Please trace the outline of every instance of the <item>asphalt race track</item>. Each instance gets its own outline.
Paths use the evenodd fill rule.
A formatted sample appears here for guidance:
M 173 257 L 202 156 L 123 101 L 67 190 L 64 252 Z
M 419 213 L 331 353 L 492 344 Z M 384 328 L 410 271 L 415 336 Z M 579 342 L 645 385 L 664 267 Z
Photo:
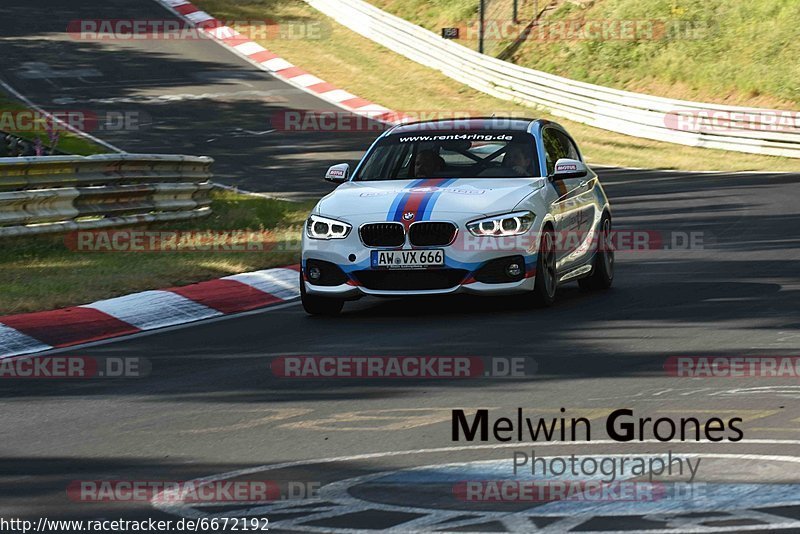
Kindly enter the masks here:
M 297 304 L 61 351 L 72 356 L 147 358 L 152 368 L 145 378 L 80 381 L 4 380 L 0 385 L 0 517 L 97 518 L 268 517 L 277 531 L 350 532 L 394 527 L 398 531 L 641 532 L 800 531 L 800 386 L 795 378 L 677 378 L 665 372 L 666 359 L 676 356 L 800 356 L 800 208 L 800 174 L 685 173 L 598 168 L 614 209 L 615 228 L 651 231 L 667 238 L 659 249 L 618 253 L 615 288 L 605 293 L 582 293 L 574 284 L 563 287 L 553 309 L 530 309 L 499 299 L 466 298 L 365 300 L 347 304 L 341 318 L 308 318 Z M 320 177 L 329 161 L 357 159 L 371 136 L 289 137 L 234 135 L 236 128 L 258 131 L 263 115 L 277 108 L 331 109 L 306 94 L 251 68 L 213 43 L 139 43 L 117 47 L 73 42 L 57 34 L 74 18 L 165 17 L 158 4 L 142 1 L 38 0 L 53 16 L 42 20 L 26 7 L 0 6 L 1 41 L 2 77 L 48 110 L 57 100 L 254 91 L 285 99 L 274 103 L 252 98 L 181 100 L 166 104 L 130 103 L 154 117 L 153 128 L 102 137 L 126 150 L 206 154 L 215 157 L 220 181 L 263 191 L 318 195 L 327 189 Z M 662 503 L 476 503 L 459 500 L 452 489 L 461 481 L 508 477 L 514 450 L 542 456 L 697 455 L 704 461 L 697 477 L 708 484 L 704 498 Z M 269 365 L 282 356 L 376 356 L 465 356 L 524 359 L 535 373 L 511 378 L 311 380 L 279 378 Z M 254 505 L 232 503 L 204 506 L 183 502 L 77 502 L 66 494 L 72 481 L 99 480 L 272 480 L 313 498 Z M 515 417 L 517 406 L 533 417 L 580 416 L 593 420 L 591 443 L 454 442 L 451 438 L 451 410 L 489 408 L 494 416 Z M 638 417 L 742 417 L 743 441 L 736 443 L 610 443 L 601 424 L 610 411 L 631 408 Z M 17 65 L 41 61 L 56 69 L 95 68 L 102 76 L 49 83 L 21 77 Z M 696 238 L 693 247 L 682 246 L 692 232 Z
M 89 132 L 127 151 L 141 153 L 200 154 L 214 157 L 216 180 L 250 190 L 316 198 L 332 189 L 319 178 L 330 164 L 358 160 L 375 135 L 367 132 L 333 136 L 314 133 L 272 132 L 270 117 L 290 109 L 320 111 L 339 109 L 256 68 L 216 43 L 206 40 L 182 41 L 174 40 L 88 41 L 71 37 L 66 31 L 70 22 L 82 19 L 134 19 L 163 20 L 175 17 L 152 0 L 115 0 L 104 2 L 93 0 L 35 0 L 36 9 L 24 2 L 7 2 L 0 6 L 0 54 L 7 59 L 0 66 L 0 78 L 47 111 L 90 111 L 100 117 L 109 112 L 123 113 L 133 117 L 132 127 Z

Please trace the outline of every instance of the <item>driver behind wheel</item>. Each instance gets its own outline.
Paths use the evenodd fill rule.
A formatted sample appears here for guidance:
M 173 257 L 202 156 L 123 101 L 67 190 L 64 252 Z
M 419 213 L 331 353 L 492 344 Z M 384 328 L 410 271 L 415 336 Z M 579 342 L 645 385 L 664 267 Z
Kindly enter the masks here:
M 510 144 L 507 148 L 502 162 L 503 167 L 512 170 L 520 176 L 532 176 L 531 169 L 531 159 L 524 147 L 518 144 Z
M 435 174 L 444 170 L 445 164 L 444 159 L 432 150 L 422 150 L 417 156 L 414 165 L 414 173 L 417 178 L 429 178 L 434 176 Z

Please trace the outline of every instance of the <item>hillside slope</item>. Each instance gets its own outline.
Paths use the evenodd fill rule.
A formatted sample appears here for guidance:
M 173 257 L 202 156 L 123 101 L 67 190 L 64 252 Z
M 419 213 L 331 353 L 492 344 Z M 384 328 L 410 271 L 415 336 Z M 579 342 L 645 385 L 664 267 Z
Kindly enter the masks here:
M 435 70 L 425 67 L 387 49 L 338 24 L 301 0 L 192 0 L 199 7 L 224 21 L 259 21 L 267 18 L 288 29 L 309 28 L 306 38 L 284 37 L 276 33 L 261 38 L 259 32 L 253 32 L 258 43 L 296 65 L 300 66 L 334 85 L 368 100 L 398 111 L 427 114 L 441 112 L 446 118 L 455 113 L 507 116 L 534 116 L 542 118 L 555 118 L 546 113 L 504 100 L 500 100 L 456 82 Z M 645 168 L 740 171 L 748 170 L 797 171 L 799 161 L 792 159 L 687 147 L 614 133 L 559 118 L 560 122 L 580 141 L 585 154 L 591 163 Z M 238 24 L 236 28 L 246 33 L 250 31 L 246 25 Z
M 514 63 L 571 78 L 618 88 L 671 97 L 738 105 L 800 109 L 800 3 L 796 0 L 731 0 L 720 2 L 704 0 L 594 0 L 581 6 L 566 0 L 559 0 L 557 9 L 546 13 L 541 26 L 510 58 Z M 369 0 L 374 5 L 437 32 L 444 26 L 472 27 L 477 17 L 478 0 Z M 489 0 L 489 20 L 495 24 L 498 17 L 510 17 L 510 10 L 499 0 Z M 520 12 L 526 16 L 532 15 L 534 0 L 520 0 Z M 634 28 L 634 39 L 620 29 L 620 24 Z M 490 44 L 506 36 L 496 34 L 490 38 Z M 461 43 L 474 48 L 474 40 L 467 39 Z M 540 7 L 548 0 L 539 0 Z M 486 51 L 495 52 L 490 45 Z

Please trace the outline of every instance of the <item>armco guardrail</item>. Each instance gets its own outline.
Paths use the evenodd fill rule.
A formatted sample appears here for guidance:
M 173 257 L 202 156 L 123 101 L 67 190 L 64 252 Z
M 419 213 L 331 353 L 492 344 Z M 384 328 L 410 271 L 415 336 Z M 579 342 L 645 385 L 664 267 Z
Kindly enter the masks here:
M 453 79 L 496 97 L 538 107 L 555 115 L 603 129 L 638 137 L 692 146 L 761 154 L 800 158 L 800 113 L 709 104 L 670 99 L 617 90 L 573 80 L 526 68 L 483 55 L 379 9 L 361 0 L 304 0 L 310 5 L 354 31 L 416 62 L 438 70 Z M 691 126 L 682 126 L 682 117 L 689 117 Z M 790 113 L 793 121 L 784 119 Z M 777 122 L 775 129 L 768 126 Z
M 115 154 L 84 157 L 76 156 L 56 156 L 0 158 L 0 237 L 49 233 L 162 221 L 188 220 L 211 214 L 209 192 L 212 188 L 210 167 L 213 162 L 211 158 L 201 157 L 161 155 Z

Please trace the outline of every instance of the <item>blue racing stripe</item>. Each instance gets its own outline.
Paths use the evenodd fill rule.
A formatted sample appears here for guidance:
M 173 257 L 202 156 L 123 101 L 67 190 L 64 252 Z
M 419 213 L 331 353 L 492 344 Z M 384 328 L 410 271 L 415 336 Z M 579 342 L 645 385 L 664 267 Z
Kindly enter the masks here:
M 419 209 L 422 213 L 422 217 L 418 220 L 424 221 L 429 220 L 437 200 L 442 193 L 442 191 L 438 190 L 424 199 Z M 438 185 L 438 188 L 445 188 L 457 180 L 454 178 L 446 180 Z
M 424 179 L 417 179 L 409 184 L 404 190 L 404 192 L 398 193 L 395 198 L 387 214 L 387 221 L 402 221 L 402 216 L 403 208 L 408 201 L 412 193 L 411 189 L 418 187 L 426 180 Z

